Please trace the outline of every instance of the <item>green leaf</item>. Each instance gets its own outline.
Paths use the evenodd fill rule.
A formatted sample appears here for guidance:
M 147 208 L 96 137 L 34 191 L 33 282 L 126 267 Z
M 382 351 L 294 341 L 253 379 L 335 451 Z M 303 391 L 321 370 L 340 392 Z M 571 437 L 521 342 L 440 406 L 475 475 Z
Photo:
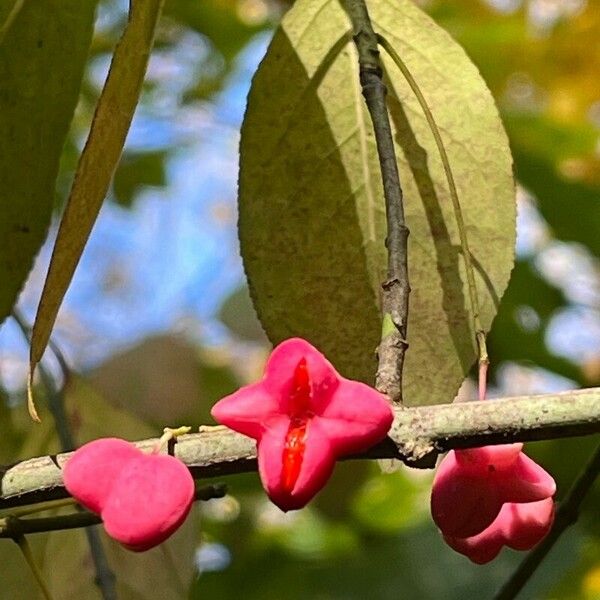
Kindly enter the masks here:
M 102 532 L 102 540 L 109 564 L 116 577 L 117 595 L 120 600 L 140 600 L 157 597 L 182 600 L 188 597 L 188 592 L 194 571 L 193 554 L 198 542 L 196 530 L 198 512 L 193 510 L 181 528 L 162 545 L 143 553 L 134 553 L 126 549 Z M 99 598 L 98 589 L 94 582 L 94 568 L 84 530 L 54 532 L 48 535 L 42 564 L 44 575 L 55 598 L 77 598 L 81 600 L 95 600 Z
M 161 428 L 152 426 L 146 421 L 129 411 L 112 405 L 103 397 L 102 390 L 97 389 L 89 380 L 79 376 L 73 376 L 64 390 L 64 405 L 69 424 L 75 438 L 80 445 L 89 441 L 103 437 L 117 437 L 131 441 L 160 436 Z M 40 424 L 32 429 L 31 424 L 25 429 L 26 435 L 16 458 L 21 461 L 34 456 L 42 456 L 46 454 L 53 454 L 61 451 L 60 443 L 52 419 L 46 419 Z
M 118 600 L 143 600 L 157 597 L 174 600 L 187 598 L 194 571 L 193 555 L 198 543 L 198 510 L 193 508 L 185 523 L 169 540 L 157 547 L 144 553 L 134 553 L 124 548 L 102 532 L 101 539 L 110 566 L 116 577 Z M 38 534 L 29 538 L 37 563 L 55 599 L 76 598 L 80 600 L 97 600 L 102 596 L 94 580 L 94 568 L 84 530 L 73 530 Z M 0 557 L 3 567 L 3 594 L 5 598 L 23 599 L 38 598 L 38 588 L 16 545 L 10 539 L 2 539 L 0 543 Z
M 544 368 L 583 384 L 585 383 L 581 369 L 574 363 L 551 352 L 546 344 L 546 332 L 551 319 L 558 310 L 567 305 L 567 301 L 561 291 L 542 278 L 528 262 L 517 261 L 500 309 L 494 323 L 494 327 L 488 339 L 490 355 L 493 359 L 490 374 L 494 377 L 496 367 L 505 361 L 516 361 Z M 523 321 L 523 314 L 532 316 L 533 322 Z
M 166 183 L 165 163 L 167 156 L 167 152 L 163 150 L 149 152 L 125 154 L 122 159 L 114 175 L 113 188 L 116 199 L 119 204 L 127 208 L 131 208 L 137 195 L 145 186 L 164 187 Z
M 536 196 L 540 212 L 552 229 L 553 234 L 559 239 L 578 242 L 586 246 L 596 257 L 600 257 L 600 207 L 598 201 L 600 194 L 600 186 L 594 186 L 576 181 L 570 181 L 558 173 L 553 163 L 529 152 L 518 150 L 515 154 L 516 171 L 520 183 Z
M 33 2 L 16 1 L 0 3 L 0 240 L 0 323 L 9 314 L 32 266 L 34 258 L 46 237 L 51 216 L 60 155 L 77 100 L 92 33 L 96 0 L 40 0 Z
M 297 334 L 315 343 L 346 376 L 372 383 L 376 366 L 374 355 L 381 327 L 379 304 L 380 286 L 386 274 L 385 215 L 379 168 L 370 120 L 360 93 L 356 52 L 349 35 L 350 23 L 339 3 L 331 0 L 299 0 L 283 20 L 254 79 L 242 132 L 239 204 L 241 248 L 255 306 L 267 333 L 274 343 Z M 507 139 L 489 90 L 462 49 L 410 1 L 371 0 L 368 4 L 375 30 L 384 35 L 407 64 L 429 104 L 442 135 L 457 186 L 475 266 L 483 327 L 489 330 L 514 262 L 515 207 L 512 165 Z M 408 224 L 411 295 L 408 340 L 410 345 L 405 362 L 405 400 L 411 405 L 451 401 L 477 355 L 459 238 L 442 163 L 426 119 L 406 81 L 388 58 L 383 57 Z
M 129 20 L 122 37 L 116 48 L 105 85 L 98 103 L 86 145 L 80 159 L 68 202 L 61 222 L 50 265 L 34 324 L 31 343 L 30 364 L 31 371 L 41 358 L 45 349 L 60 306 L 102 204 L 121 154 L 125 140 L 139 97 L 162 5 L 162 0 L 131 0 Z
M 379 473 L 367 481 L 353 499 L 353 511 L 355 516 L 363 526 L 380 533 L 391 533 L 420 525 L 429 519 L 429 500 L 431 485 L 431 477 L 418 471 L 408 472 L 404 469 L 390 474 Z
M 198 510 L 193 510 L 184 524 L 165 544 L 141 554 L 128 551 L 102 533 L 103 543 L 109 563 L 116 575 L 119 600 L 141 600 L 159 595 L 165 598 L 186 598 L 194 571 L 193 554 L 198 542 Z M 60 531 L 32 536 L 37 563 L 41 568 L 55 598 L 76 598 L 80 600 L 95 600 L 101 596 L 94 582 L 94 569 L 84 531 Z M 81 377 L 72 377 L 65 391 L 65 407 L 71 427 L 79 443 L 103 437 L 119 437 L 131 441 L 160 435 L 161 431 L 129 412 L 111 406 L 87 380 Z M 8 598 L 37 598 L 35 585 L 15 544 L 10 540 L 0 540 L 0 561 L 9 572 L 3 573 L 3 594 Z M 31 427 L 31 423 L 25 423 L 27 436 L 16 455 L 22 459 L 59 452 L 60 446 L 52 419 L 45 419 L 39 426 Z M 24 413 L 15 408 L 9 410 L 19 419 Z
M 218 315 L 220 320 L 226 325 L 231 332 L 243 339 L 255 342 L 265 342 L 266 338 L 265 333 L 256 315 L 256 312 L 252 304 L 248 288 L 245 286 L 239 288 L 226 298 L 222 305 Z

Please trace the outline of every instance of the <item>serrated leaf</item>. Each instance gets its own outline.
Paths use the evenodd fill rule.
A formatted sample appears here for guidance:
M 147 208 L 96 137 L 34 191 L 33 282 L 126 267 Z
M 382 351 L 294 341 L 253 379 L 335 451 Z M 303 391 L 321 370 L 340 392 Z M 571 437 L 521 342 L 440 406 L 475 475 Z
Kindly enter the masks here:
M 33 328 L 30 357 L 32 371 L 41 358 L 45 349 L 60 306 L 100 209 L 121 154 L 139 97 L 163 0 L 131 0 L 128 22 L 114 54 L 107 79 L 97 106 L 89 135 L 78 165 L 70 195 L 60 226 L 50 265 Z
M 9 314 L 32 266 L 34 258 L 47 235 L 54 201 L 54 192 L 61 151 L 77 101 L 84 67 L 91 39 L 96 0 L 39 0 L 35 2 L 5 1 L 0 4 L 0 313 L 0 323 Z
M 375 355 L 380 329 L 379 290 L 386 273 L 385 214 L 378 163 L 371 125 L 360 91 L 356 53 L 350 34 L 350 21 L 338 2 L 331 0 L 299 0 L 283 20 L 254 79 L 242 132 L 239 203 L 241 248 L 254 302 L 263 325 L 274 344 L 289 336 L 304 336 L 320 348 L 346 376 L 372 383 L 376 366 Z M 462 49 L 409 0 L 367 2 L 375 30 L 384 35 L 405 61 L 421 89 L 439 126 L 456 182 L 475 266 L 483 327 L 489 329 L 514 262 L 515 206 L 511 159 L 507 139 L 489 90 Z M 404 399 L 409 405 L 450 402 L 477 355 L 460 244 L 443 166 L 423 112 L 404 78 L 387 57 L 383 57 L 392 120 L 409 229 L 409 262 L 411 293 Z

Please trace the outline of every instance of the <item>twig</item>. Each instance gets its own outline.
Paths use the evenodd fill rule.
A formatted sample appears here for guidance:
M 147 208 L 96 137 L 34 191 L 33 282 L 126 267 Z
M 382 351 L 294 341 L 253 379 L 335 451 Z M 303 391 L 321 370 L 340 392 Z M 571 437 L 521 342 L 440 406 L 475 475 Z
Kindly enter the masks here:
M 495 600 L 513 600 L 520 592 L 564 531 L 577 521 L 581 504 L 594 483 L 600 471 L 600 447 L 599 445 L 588 463 L 572 486 L 565 498 L 559 505 L 552 529 L 542 542 L 526 556 L 517 569 L 495 597 Z
M 382 285 L 382 330 L 378 353 L 379 362 L 376 378 L 376 388 L 396 403 L 402 403 L 402 376 L 404 357 L 408 345 L 406 341 L 410 290 L 408 273 L 407 244 L 409 231 L 405 223 L 402 192 L 386 101 L 387 90 L 383 82 L 377 40 L 364 0 L 344 0 L 344 5 L 352 23 L 359 60 L 359 74 L 362 90 L 373 125 L 381 171 L 386 209 L 388 264 L 386 281 Z
M 10 517 L 19 518 L 33 514 L 69 507 L 74 507 L 77 503 L 74 498 L 70 497 L 64 499 L 54 500 L 20 508 L 15 508 L 3 511 L 0 514 L 0 520 Z
M 49 517 L 23 519 L 15 516 L 9 516 L 0 520 L 0 538 L 14 538 L 28 534 L 87 527 L 99 524 L 103 521 L 99 515 L 86 511 L 80 511 L 64 515 L 57 515 Z M 200 487 L 196 490 L 195 499 L 204 501 L 224 497 L 226 493 L 226 486 L 222 484 L 217 484 Z
M 387 438 L 363 454 L 348 458 L 394 458 L 402 460 L 411 466 L 432 467 L 438 453 L 454 448 L 478 447 L 485 445 L 566 437 L 600 433 L 600 387 L 564 393 L 510 398 L 499 400 L 394 409 L 395 419 Z M 189 467 L 195 478 L 202 479 L 256 470 L 256 446 L 254 440 L 223 427 L 201 427 L 200 432 L 179 437 L 174 454 Z M 1 468 L 0 509 L 29 505 L 69 496 L 62 484 L 62 467 L 72 454 L 68 453 L 30 459 L 9 467 Z M 135 443 L 140 449 L 150 452 L 158 441 L 154 438 Z
M 479 399 L 483 400 L 485 396 L 487 367 L 489 363 L 489 358 L 486 343 L 486 333 L 481 323 L 481 314 L 468 238 L 457 190 L 447 153 L 438 127 L 432 113 L 420 88 L 407 66 L 389 42 L 382 36 L 377 33 L 377 40 L 394 62 L 405 78 L 416 97 L 422 109 L 434 138 L 443 166 L 447 180 L 459 235 L 466 273 L 471 308 L 473 315 L 474 332 L 479 354 Z
M 34 559 L 32 551 L 27 540 L 23 534 L 23 533 L 11 536 L 21 551 L 28 565 L 36 580 L 43 595 L 46 600 L 52 600 L 52 596 L 41 572 Z
M 75 448 L 76 444 L 64 406 L 64 388 L 69 378 L 70 371 L 62 353 L 54 343 L 51 347 L 58 361 L 62 371 L 64 381 L 61 390 L 56 386 L 51 375 L 40 362 L 39 367 L 39 373 L 47 393 L 48 406 L 53 417 L 56 429 L 63 451 L 68 451 Z M 116 585 L 116 578 L 109 564 L 102 546 L 102 542 L 97 531 L 87 528 L 86 535 L 96 574 L 95 580 L 102 594 L 103 600 L 117 600 Z M 13 309 L 13 316 L 27 342 L 31 341 L 31 329 L 24 318 L 17 309 Z M 30 398 L 28 384 L 28 399 Z

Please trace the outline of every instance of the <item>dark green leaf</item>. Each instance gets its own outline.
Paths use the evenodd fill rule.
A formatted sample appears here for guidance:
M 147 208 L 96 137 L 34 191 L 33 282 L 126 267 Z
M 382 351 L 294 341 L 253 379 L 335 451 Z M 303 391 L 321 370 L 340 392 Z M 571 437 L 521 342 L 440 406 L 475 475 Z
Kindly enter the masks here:
M 113 189 L 117 202 L 124 207 L 130 208 L 139 192 L 146 186 L 164 187 L 166 183 L 165 163 L 167 155 L 167 151 L 159 151 L 134 154 L 124 154 L 113 178 Z
M 576 381 L 583 382 L 581 371 L 578 366 L 564 358 L 553 354 L 548 348 L 545 341 L 546 328 L 555 312 L 566 305 L 567 301 L 561 292 L 542 278 L 529 263 L 519 261 L 513 271 L 510 283 L 488 339 L 493 374 L 494 368 L 504 361 L 519 361 L 535 365 Z
M 36 316 L 31 341 L 30 366 L 31 372 L 41 358 L 48 342 L 59 308 L 73 275 L 102 204 L 122 151 L 125 140 L 140 94 L 163 0 L 132 0 L 128 22 L 114 53 L 107 79 L 98 103 L 86 145 L 80 159 L 68 202 L 62 218 L 49 269 Z M 30 400 L 30 412 L 34 409 Z
M 34 258 L 47 235 L 55 196 L 55 185 L 61 152 L 77 100 L 92 33 L 96 0 L 44 0 L 16 2 L 6 0 L 0 4 L 0 240 L 0 323 L 9 314 L 32 266 Z

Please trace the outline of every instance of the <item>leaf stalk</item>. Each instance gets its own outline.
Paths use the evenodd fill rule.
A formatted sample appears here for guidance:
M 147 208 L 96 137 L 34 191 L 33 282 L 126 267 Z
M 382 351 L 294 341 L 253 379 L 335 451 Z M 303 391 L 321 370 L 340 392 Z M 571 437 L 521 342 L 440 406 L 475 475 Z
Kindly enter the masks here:
M 486 392 L 487 370 L 489 359 L 486 342 L 486 333 L 481 322 L 481 312 L 477 291 L 471 253 L 469 247 L 467 231 L 450 162 L 439 129 L 428 104 L 418 84 L 406 64 L 384 36 L 376 34 L 378 44 L 383 48 L 402 73 L 418 101 L 425 116 L 435 141 L 443 166 L 447 180 L 459 235 L 466 273 L 469 296 L 473 318 L 473 326 L 479 357 L 479 399 L 484 400 Z

